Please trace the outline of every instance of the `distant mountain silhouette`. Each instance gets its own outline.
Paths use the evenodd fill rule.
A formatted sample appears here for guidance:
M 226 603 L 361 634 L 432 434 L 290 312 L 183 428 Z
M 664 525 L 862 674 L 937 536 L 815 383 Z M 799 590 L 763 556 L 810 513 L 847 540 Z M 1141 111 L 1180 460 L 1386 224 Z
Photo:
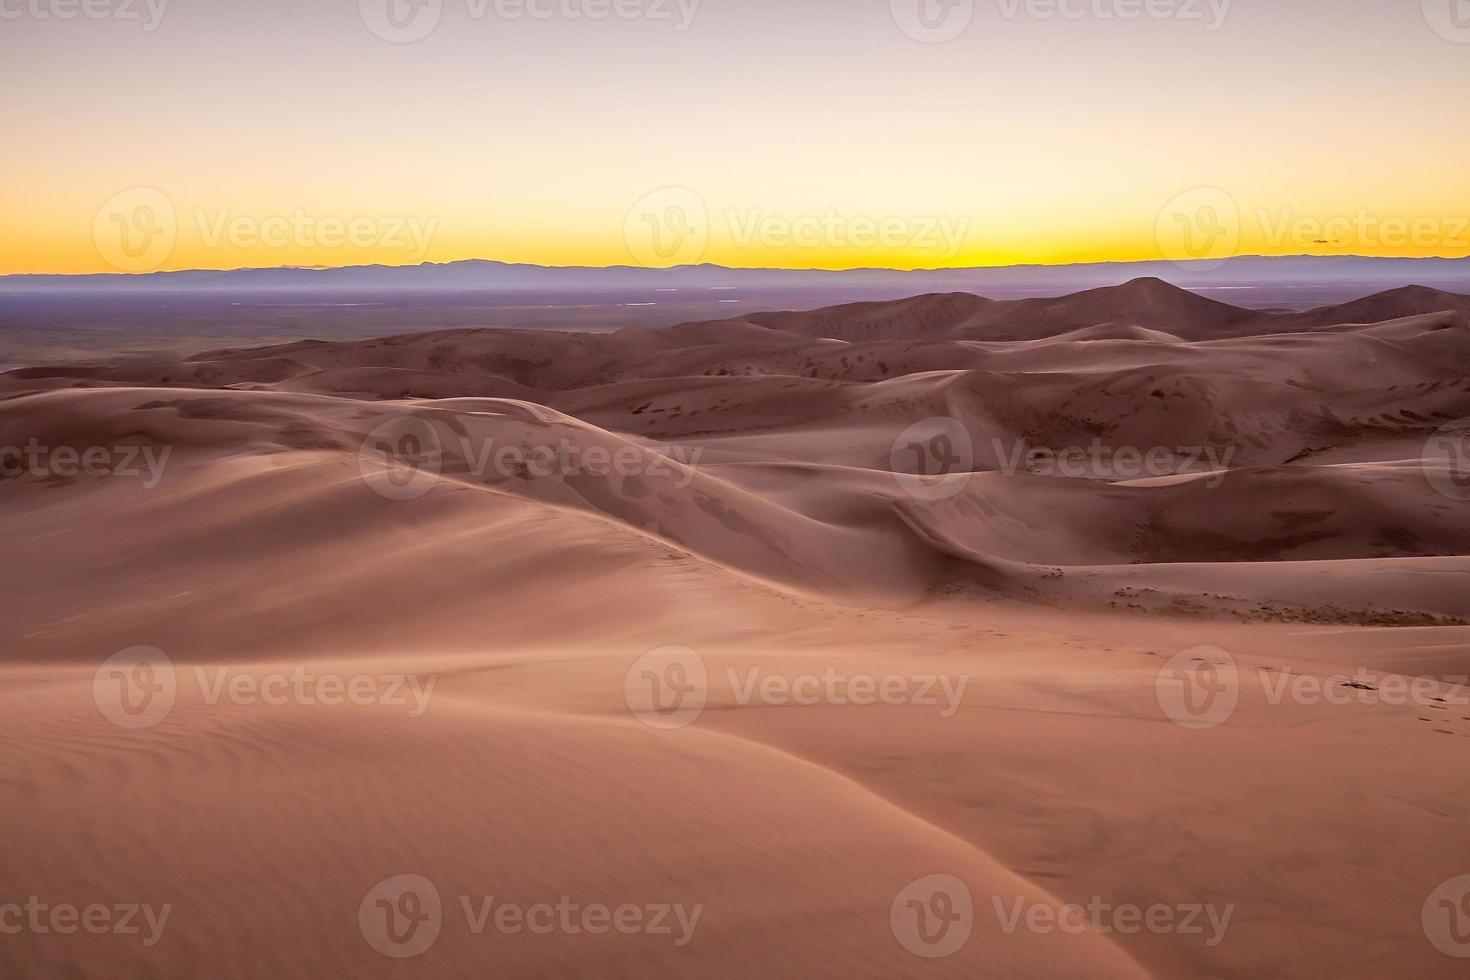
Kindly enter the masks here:
M 1192 289 L 1255 284 L 1352 283 L 1382 289 L 1416 282 L 1442 289 L 1470 291 L 1470 259 L 1399 259 L 1307 256 L 1257 257 L 1236 258 L 1222 265 L 1160 262 L 1137 262 L 902 271 L 879 269 L 858 269 L 841 271 L 731 268 L 707 264 L 651 269 L 628 266 L 561 267 L 474 260 L 406 266 L 371 265 L 326 269 L 286 268 L 181 271 L 144 274 L 20 275 L 0 277 L 0 293 L 153 291 L 196 292 L 257 290 L 283 292 L 339 291 L 559 291 L 661 288 L 684 290 L 736 287 L 771 289 L 856 286 L 895 288 L 909 293 L 976 292 L 1002 288 L 1054 295 L 1066 292 L 1121 285 L 1137 279 L 1156 279 Z

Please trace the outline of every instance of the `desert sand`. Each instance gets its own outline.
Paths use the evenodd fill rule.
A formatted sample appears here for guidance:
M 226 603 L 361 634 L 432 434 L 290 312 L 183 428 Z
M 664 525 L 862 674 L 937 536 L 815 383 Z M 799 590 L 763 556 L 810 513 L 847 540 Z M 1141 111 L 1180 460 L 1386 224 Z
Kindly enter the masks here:
M 1413 287 L 1305 313 L 1240 310 L 1150 279 L 1055 299 L 994 301 L 961 293 L 614 333 L 474 329 L 203 353 L 179 362 L 22 369 L 0 377 L 0 528 L 8 555 L 0 570 L 1 975 L 23 977 L 1458 977 L 1470 958 L 1470 906 L 1452 880 L 1470 873 L 1470 692 L 1454 679 L 1470 672 L 1470 474 L 1457 422 L 1470 418 L 1470 298 Z M 32 897 L 50 906 L 138 907 L 133 933 L 25 911 Z M 480 913 L 563 905 L 542 931 Z M 585 909 L 627 910 L 623 931 Z

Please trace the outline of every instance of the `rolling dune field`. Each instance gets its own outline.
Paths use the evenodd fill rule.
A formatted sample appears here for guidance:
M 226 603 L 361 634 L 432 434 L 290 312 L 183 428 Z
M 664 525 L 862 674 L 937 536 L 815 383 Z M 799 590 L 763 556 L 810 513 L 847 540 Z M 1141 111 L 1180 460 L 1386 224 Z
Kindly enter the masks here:
M 610 332 L 468 329 L 206 352 L 180 360 L 21 368 L 0 378 L 0 734 L 4 735 L 0 932 L 24 917 L 32 926 L 0 938 L 4 976 L 421 977 L 1464 977 L 1470 945 L 1470 297 L 1412 287 L 1311 311 L 1248 311 L 1145 278 L 1056 299 L 997 300 L 958 293 Z

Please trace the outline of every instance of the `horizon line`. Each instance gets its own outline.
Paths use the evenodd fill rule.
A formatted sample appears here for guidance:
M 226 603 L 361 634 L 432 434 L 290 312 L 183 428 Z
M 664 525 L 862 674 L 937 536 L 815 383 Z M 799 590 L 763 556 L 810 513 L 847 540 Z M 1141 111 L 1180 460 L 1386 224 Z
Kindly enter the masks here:
M 1221 266 L 1239 260 L 1282 260 L 1297 259 L 1386 261 L 1415 263 L 1470 261 L 1470 254 L 1457 256 L 1401 256 L 1354 253 L 1335 255 L 1304 253 L 1273 255 L 1243 253 L 1225 258 L 1177 259 L 1161 258 L 1100 260 L 1077 262 L 1040 262 L 985 265 L 902 268 L 879 266 L 856 266 L 837 269 L 813 267 L 734 266 L 711 262 L 689 263 L 667 266 L 648 266 L 635 264 L 589 265 L 556 265 L 481 257 L 399 264 L 369 263 L 334 266 L 309 266 L 291 265 L 172 269 L 143 272 L 109 271 L 83 272 L 21 272 L 0 274 L 0 280 L 37 278 L 74 280 L 100 277 L 143 279 L 158 276 L 276 272 L 322 273 L 374 269 L 389 270 L 445 268 L 461 265 L 479 264 L 556 271 L 667 273 L 695 269 L 714 269 L 733 272 L 768 272 L 839 275 L 857 273 L 883 273 L 903 275 L 960 273 L 982 271 L 1070 269 L 1134 265 L 1172 265 L 1188 273 L 1191 266 L 1206 264 Z

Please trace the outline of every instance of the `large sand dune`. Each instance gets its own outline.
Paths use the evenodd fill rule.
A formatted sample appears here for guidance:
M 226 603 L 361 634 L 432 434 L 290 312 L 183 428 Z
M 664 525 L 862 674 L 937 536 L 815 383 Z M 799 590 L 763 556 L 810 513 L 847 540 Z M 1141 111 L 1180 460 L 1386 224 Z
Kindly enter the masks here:
M 7 902 L 169 905 L 161 938 L 27 929 L 0 937 L 5 976 L 459 976 L 1454 977 L 1465 969 L 1431 925 L 1441 884 L 1470 872 L 1470 698 L 1452 679 L 1470 673 L 1470 480 L 1456 423 L 1470 417 L 1470 298 L 1412 287 L 1305 314 L 1245 310 L 1143 280 L 1057 299 L 998 302 L 960 293 L 610 334 L 481 329 L 206 353 L 178 362 L 27 369 L 0 376 L 0 445 L 32 453 L 0 479 L 0 731 L 5 737 L 1 931 Z M 501 903 L 700 907 L 689 932 L 475 929 L 472 911 L 492 895 Z M 346 680 L 412 676 L 425 711 L 378 699 L 332 706 L 296 693 L 276 705 L 248 696 L 252 684 L 295 672 Z M 109 657 L 138 646 L 172 682 L 172 710 L 145 727 L 108 711 Z M 405 874 L 434 882 L 438 938 L 419 951 L 383 939 L 375 915 L 426 908 L 374 887 Z M 1127 929 L 1107 912 L 1071 930 L 1044 925 L 1066 903 L 1173 910 L 1171 926 Z M 1183 715 L 1167 691 L 1207 670 L 1234 683 L 1233 712 Z M 633 693 L 644 678 L 689 681 L 703 707 L 677 727 Z M 782 682 L 837 676 L 810 704 L 782 695 Z M 906 695 L 867 704 L 854 691 L 893 677 Z M 1178 925 L 1179 911 L 1199 906 L 1199 932 Z

